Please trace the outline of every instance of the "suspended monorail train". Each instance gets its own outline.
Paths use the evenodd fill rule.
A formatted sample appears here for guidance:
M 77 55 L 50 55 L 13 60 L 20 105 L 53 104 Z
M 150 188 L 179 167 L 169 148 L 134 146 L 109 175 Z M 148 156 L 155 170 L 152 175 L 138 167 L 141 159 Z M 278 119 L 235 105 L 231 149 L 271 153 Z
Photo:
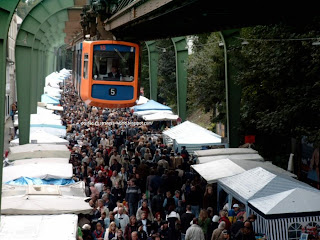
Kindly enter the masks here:
M 88 105 L 106 108 L 121 108 L 134 106 L 139 96 L 139 88 L 138 84 L 139 70 L 139 44 L 121 41 L 105 40 L 98 41 L 84 41 L 76 46 L 75 61 L 75 69 L 76 89 L 83 101 Z

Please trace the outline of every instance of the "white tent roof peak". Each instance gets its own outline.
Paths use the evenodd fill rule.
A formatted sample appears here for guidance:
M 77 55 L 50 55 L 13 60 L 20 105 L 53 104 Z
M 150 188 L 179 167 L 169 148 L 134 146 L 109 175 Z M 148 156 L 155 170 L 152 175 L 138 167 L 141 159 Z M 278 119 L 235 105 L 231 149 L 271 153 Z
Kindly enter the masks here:
M 316 192 L 317 191 L 310 191 L 306 189 L 300 188 L 295 188 L 283 192 L 259 198 L 254 199 L 249 201 L 250 204 L 266 215 L 277 214 L 295 213 L 310 212 L 320 212 L 320 207 L 319 203 L 320 201 L 320 191 Z
M 191 167 L 199 173 L 209 184 L 212 183 L 217 182 L 218 179 L 226 177 L 235 175 L 246 171 L 244 169 L 230 160 L 228 159 L 221 159 L 219 160 L 201 164 L 192 165 Z
M 268 171 L 261 167 L 256 168 L 252 169 L 234 176 L 223 178 L 219 180 L 220 186 L 232 194 L 236 198 L 242 202 L 246 202 L 252 199 L 263 197 L 274 194 L 282 192 L 299 187 L 305 189 L 312 191 L 317 190 L 304 183 L 284 175 L 279 176 Z

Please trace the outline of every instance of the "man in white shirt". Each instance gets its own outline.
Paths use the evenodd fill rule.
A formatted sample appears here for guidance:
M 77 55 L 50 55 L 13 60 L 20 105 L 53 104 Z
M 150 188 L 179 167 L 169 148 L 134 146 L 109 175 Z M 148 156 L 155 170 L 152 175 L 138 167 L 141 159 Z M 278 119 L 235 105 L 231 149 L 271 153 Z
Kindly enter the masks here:
M 115 218 L 119 220 L 120 226 L 120 227 L 124 232 L 125 230 L 125 228 L 129 222 L 129 218 L 127 214 L 124 214 L 123 206 L 122 208 L 121 206 L 118 210 L 118 212 L 115 216 Z
M 101 139 L 100 142 L 100 144 L 104 147 L 102 148 L 106 148 L 106 145 L 108 148 L 110 144 L 108 139 L 107 139 L 105 134 L 103 134 Z

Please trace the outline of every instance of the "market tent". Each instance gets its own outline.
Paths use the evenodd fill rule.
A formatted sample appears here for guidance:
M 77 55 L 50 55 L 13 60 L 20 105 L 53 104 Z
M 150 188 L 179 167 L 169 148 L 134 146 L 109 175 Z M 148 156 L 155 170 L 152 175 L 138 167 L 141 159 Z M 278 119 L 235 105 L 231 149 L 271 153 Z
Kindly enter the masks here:
M 268 215 L 274 218 L 276 217 L 273 215 L 281 215 L 281 217 L 284 217 L 283 214 L 294 214 L 308 212 L 320 212 L 320 204 L 319 206 L 320 198 L 320 191 L 312 191 L 301 188 L 297 187 L 299 188 L 294 188 L 286 191 L 274 194 L 259 198 L 256 198 L 249 201 L 249 206 L 262 213 L 266 216 Z
M 0 239 L 7 240 L 44 240 L 42 239 L 51 240 L 67 240 L 76 239 L 78 222 L 78 216 L 74 214 L 63 214 L 61 215 L 33 215 L 23 216 L 25 215 L 15 216 L 1 215 L 0 226 Z
M 49 163 L 43 163 L 37 164 L 27 163 L 29 164 L 24 164 L 12 166 L 8 166 L 3 168 L 3 172 L 2 181 L 5 183 L 9 181 L 17 179 L 21 177 L 37 178 L 44 179 L 67 179 L 72 178 L 73 171 L 72 166 L 72 164 Z
M 13 147 L 9 147 L 9 151 L 8 158 L 11 161 L 23 159 L 42 158 L 60 158 L 69 159 L 70 155 L 70 151 L 66 145 L 62 145 L 42 144 L 27 144 L 23 145 L 18 145 Z
M 198 163 L 203 163 L 210 162 L 216 160 L 227 158 L 231 160 L 243 160 L 260 161 L 264 161 L 264 159 L 258 154 L 235 154 L 231 155 L 220 155 L 212 156 L 196 157 L 197 164 Z
M 81 213 L 86 214 L 91 213 L 92 209 L 89 204 L 84 200 L 87 199 L 82 197 L 62 196 L 56 191 L 50 193 L 49 192 L 41 194 L 33 194 L 21 195 L 6 197 L 2 197 L 2 207 L 1 212 L 5 215 L 15 215 L 20 214 L 29 215 L 40 214 L 38 215 L 51 214 L 64 214 L 68 213 L 79 214 Z M 49 185 L 40 185 L 43 186 L 51 186 Z
M 38 187 L 38 192 L 45 192 L 45 193 L 58 191 L 62 196 L 84 197 L 85 198 L 86 197 L 85 192 L 85 184 L 83 181 L 79 181 L 68 185 L 58 185 L 52 186 L 54 185 L 44 186 L 32 186 L 32 188 L 34 187 Z M 2 193 L 2 197 L 7 197 L 11 196 L 24 195 L 28 194 L 30 191 L 30 186 L 26 185 L 17 185 L 3 184 Z M 31 189 L 32 193 L 33 189 Z
M 22 161 L 21 159 L 20 161 L 18 160 L 12 162 L 12 165 L 17 166 L 15 165 L 29 164 L 33 164 L 50 163 L 59 163 L 68 164 L 69 162 L 69 158 L 32 158 L 30 159 L 25 159 Z
M 140 105 L 136 106 L 133 108 L 135 112 L 141 111 L 156 110 L 173 110 L 170 107 L 159 103 L 153 100 L 149 100 L 147 103 Z
M 212 149 L 195 151 L 194 154 L 194 155 L 198 157 L 209 156 L 229 155 L 233 155 L 248 154 L 257 154 L 259 153 L 255 150 L 251 148 L 221 148 L 217 149 Z
M 42 94 L 41 97 L 41 102 L 49 104 L 57 105 L 61 102 L 58 101 L 60 100 L 56 98 L 48 95 L 49 94 Z
M 320 191 L 316 190 L 310 190 L 298 187 L 289 190 L 259 198 L 249 200 L 248 207 L 249 214 L 255 214 L 257 217 L 256 224 L 254 224 L 255 231 L 266 234 L 270 240 L 276 240 L 281 239 L 285 240 L 296 239 L 291 237 L 299 236 L 304 228 L 306 233 L 318 234 L 319 229 L 317 227 L 320 223 L 320 208 L 319 204 L 320 198 Z M 293 232 L 292 229 L 296 229 Z
M 136 103 L 136 105 L 141 105 L 146 103 L 150 100 L 149 99 L 143 96 L 140 96 Z
M 200 174 L 209 184 L 217 182 L 218 179 L 235 175 L 241 173 L 245 172 L 245 169 L 234 163 L 231 160 L 227 159 L 221 159 L 219 160 L 210 162 L 202 164 L 191 165 L 191 169 L 192 168 Z
M 143 115 L 142 119 L 143 118 L 146 121 L 176 121 L 179 117 L 180 116 L 176 115 L 166 112 L 160 112 L 156 113 L 148 115 Z
M 30 135 L 30 143 L 43 144 L 55 144 L 68 145 L 69 143 L 69 141 L 58 137 L 51 134 L 47 133 L 43 131 L 38 131 L 36 132 L 31 132 Z M 10 146 L 15 146 L 19 145 L 19 138 L 15 139 L 10 142 Z
M 47 104 L 46 107 L 48 109 L 56 111 L 63 111 L 63 107 L 61 106 L 55 106 L 52 104 Z
M 240 167 L 246 170 L 249 170 L 257 167 L 261 167 L 272 173 L 276 174 L 280 174 L 285 176 L 292 177 L 296 178 L 297 176 L 296 175 L 281 168 L 277 166 L 272 164 L 272 162 L 268 161 L 263 161 L 263 158 L 261 161 L 261 157 L 260 155 L 251 157 L 253 156 L 250 155 L 257 155 L 255 154 L 245 154 L 241 155 L 226 155 L 216 156 L 200 157 L 196 160 L 200 163 L 199 165 L 205 164 L 221 160 L 223 157 L 227 158 L 235 164 Z M 224 164 L 222 161 L 222 165 Z
M 174 127 L 163 132 L 163 136 L 165 144 L 173 143 L 174 149 L 178 149 L 178 151 L 181 151 L 181 146 L 186 146 L 186 148 L 190 153 L 196 150 L 200 149 L 204 146 L 221 145 L 225 145 L 221 141 L 221 136 L 210 131 L 198 125 L 188 121 L 186 121 Z
M 58 137 L 64 138 L 66 135 L 66 126 L 53 124 L 31 124 L 30 127 L 30 134 L 39 132 L 37 131 L 42 131 L 46 133 L 51 134 Z
M 159 112 L 163 113 L 172 114 L 174 113 L 170 110 L 148 110 L 146 111 L 142 111 L 134 112 L 133 115 L 135 116 L 142 117 L 146 115 L 152 115 L 150 114 L 161 113 Z
M 249 200 L 256 198 L 264 197 L 299 187 L 300 188 L 312 191 L 316 190 L 308 185 L 292 178 L 290 178 L 284 175 L 277 175 L 268 171 L 261 167 L 256 167 L 258 168 L 251 169 L 239 174 L 232 176 L 220 179 L 218 181 L 219 186 L 227 193 L 231 195 L 246 205 L 247 205 Z

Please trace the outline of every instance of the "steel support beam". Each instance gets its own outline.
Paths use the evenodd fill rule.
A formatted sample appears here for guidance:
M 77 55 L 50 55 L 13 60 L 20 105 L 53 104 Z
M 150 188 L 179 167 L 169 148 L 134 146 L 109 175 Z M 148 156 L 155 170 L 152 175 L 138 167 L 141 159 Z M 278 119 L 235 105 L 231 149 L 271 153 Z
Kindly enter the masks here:
M 6 65 L 7 51 L 8 47 L 7 45 L 8 33 L 13 15 L 18 4 L 20 0 L 9 0 L 11 1 L 4 0 L 0 0 L 0 158 L 1 156 L 0 165 L 0 194 L 2 191 L 2 183 L 3 163 L 2 158 L 4 149 L 5 117 L 5 102 L 6 80 Z M 1 196 L 0 198 L 0 216 L 1 214 Z
M 61 36 L 56 37 L 51 31 L 50 34 L 46 35 L 49 26 L 53 28 L 57 26 L 57 23 L 62 21 L 66 22 L 68 18 L 61 18 L 54 14 L 59 14 L 61 11 L 74 6 L 74 0 L 55 0 L 57 1 L 44 0 L 31 10 L 21 25 L 17 38 L 16 46 L 17 52 L 16 51 L 17 61 L 17 86 L 19 109 L 19 144 L 24 144 L 29 143 L 30 125 L 30 114 L 37 108 L 37 94 L 39 97 L 38 86 L 43 79 L 37 79 L 39 78 L 38 74 L 33 75 L 33 71 L 37 72 L 38 64 L 38 54 L 36 49 L 38 44 L 35 37 L 43 43 L 48 48 L 56 44 L 60 44 L 61 40 Z M 30 61 L 26 64 L 25 60 L 27 57 Z M 48 39 L 48 42 L 42 39 Z M 31 78 L 36 76 L 36 79 Z M 30 90 L 26 92 L 27 88 Z
M 157 89 L 158 87 L 158 68 L 159 56 L 159 52 L 157 48 L 156 47 L 156 41 L 147 41 L 146 44 L 148 50 L 149 66 L 149 73 L 150 93 L 150 99 L 157 101 L 157 97 L 158 93 Z
M 178 114 L 180 118 L 184 121 L 186 120 L 186 112 L 187 90 L 187 73 L 186 64 L 188 57 L 188 52 L 186 38 L 184 37 L 177 37 L 171 39 L 173 43 L 175 49 L 176 67 L 176 74 L 177 96 L 177 104 Z
M 241 90 L 240 86 L 236 84 L 235 80 L 235 76 L 237 75 L 238 70 L 232 63 L 232 59 L 233 55 L 229 52 L 230 48 L 241 46 L 241 42 L 238 37 L 239 35 L 239 29 L 233 30 L 228 30 L 220 32 L 220 35 L 224 44 L 225 68 L 225 75 L 226 97 L 227 133 L 226 132 L 227 137 L 229 146 L 234 148 L 239 147 L 240 141 L 239 128 L 240 130 L 240 108 L 241 94 Z

